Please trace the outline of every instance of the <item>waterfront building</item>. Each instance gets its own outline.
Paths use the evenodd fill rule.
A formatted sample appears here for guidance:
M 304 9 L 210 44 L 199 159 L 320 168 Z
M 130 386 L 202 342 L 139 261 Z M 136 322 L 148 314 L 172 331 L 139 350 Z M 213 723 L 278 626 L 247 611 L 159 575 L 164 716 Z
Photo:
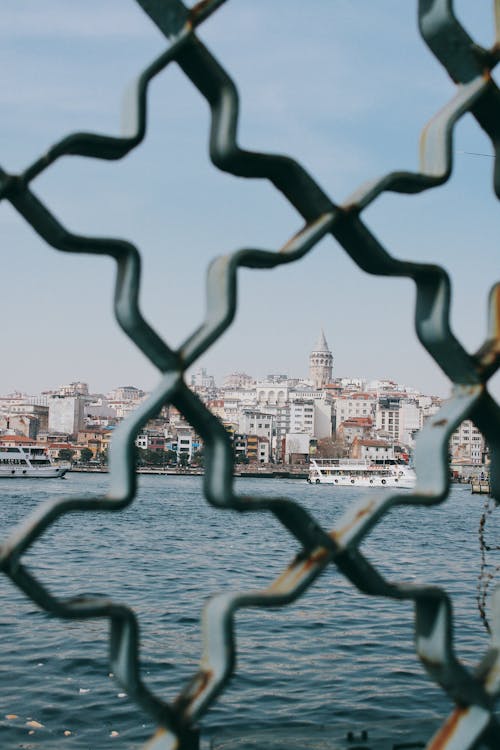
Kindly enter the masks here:
M 376 460 L 387 460 L 395 458 L 395 453 L 394 444 L 388 441 L 377 439 L 361 438 L 357 436 L 353 440 L 349 452 L 349 457 L 353 459 L 373 461 Z
M 284 445 L 286 435 L 290 430 L 290 405 L 289 403 L 282 406 L 276 406 L 271 410 L 274 414 L 275 419 L 274 438 L 274 442 L 271 447 L 271 453 L 273 453 L 277 461 L 281 461 L 283 458 L 282 446 Z
M 236 462 L 240 462 L 248 457 L 247 452 L 248 436 L 237 432 L 232 432 L 232 440 L 235 459 Z
M 258 439 L 258 463 L 269 463 L 271 457 L 270 444 L 267 438 L 263 437 Z
M 27 414 L 0 414 L 0 432 L 5 432 L 9 434 L 15 434 L 24 436 L 29 438 L 35 440 L 38 434 L 39 423 L 38 419 L 35 415 L 26 413 Z
M 135 445 L 142 450 L 150 450 L 156 452 L 164 452 L 166 449 L 166 437 L 164 431 L 157 431 L 144 429 L 136 436 Z
M 259 437 L 256 435 L 246 435 L 246 455 L 250 463 L 256 463 L 258 460 L 258 455 Z
M 107 430 L 91 429 L 83 429 L 78 432 L 77 439 L 77 443 L 80 448 L 86 447 L 91 450 L 94 458 L 97 458 L 99 454 L 107 451 L 111 437 L 111 431 Z
M 178 464 L 182 464 L 181 456 L 187 456 L 187 462 L 190 463 L 194 452 L 193 439 L 193 434 L 194 432 L 192 427 L 188 425 L 177 425 L 177 460 Z
M 316 388 L 321 388 L 332 380 L 333 358 L 332 354 L 329 348 L 323 331 L 322 330 L 316 344 L 309 357 L 309 377 Z
M 310 450 L 311 440 L 310 436 L 304 433 L 297 433 L 291 432 L 286 434 L 284 444 L 284 463 L 291 464 L 304 464 L 308 462 Z

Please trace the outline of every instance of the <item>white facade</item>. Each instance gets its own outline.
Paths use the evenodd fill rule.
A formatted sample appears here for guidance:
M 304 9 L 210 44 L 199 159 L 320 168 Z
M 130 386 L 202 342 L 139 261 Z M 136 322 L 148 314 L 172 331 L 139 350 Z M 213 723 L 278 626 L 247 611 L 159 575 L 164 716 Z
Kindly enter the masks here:
M 319 439 L 332 436 L 332 407 L 330 402 L 323 399 L 321 400 L 305 399 L 290 402 L 289 432 L 294 433 L 306 433 L 311 436 Z
M 270 455 L 269 442 L 266 440 L 259 440 L 258 445 L 258 459 L 259 463 L 269 463 Z
M 422 428 L 422 411 L 416 402 L 410 400 L 401 402 L 400 413 L 400 423 L 399 440 L 403 445 L 412 446 L 414 445 L 416 433 Z
M 450 438 L 450 450 L 453 459 L 461 459 L 465 461 L 470 461 L 470 463 L 479 464 L 482 462 L 482 457 L 485 451 L 485 443 L 484 438 L 476 426 L 469 420 L 464 420 Z
M 287 433 L 285 441 L 285 463 L 289 462 L 291 454 L 298 454 L 309 455 L 310 439 L 309 435 L 302 433 Z
M 394 441 L 409 446 L 414 445 L 414 441 L 416 434 L 421 428 L 423 421 L 423 413 L 416 401 L 405 399 L 385 398 L 380 400 L 377 405 L 375 419 L 375 427 L 379 431 L 389 434 Z
M 188 459 L 191 463 L 193 451 L 193 433 L 192 428 L 188 426 L 185 427 L 177 426 L 177 460 L 180 464 L 180 455 L 187 455 Z
M 109 418 L 111 419 L 116 418 L 116 410 L 112 408 L 102 399 L 98 399 L 97 401 L 87 402 L 84 405 L 84 417 L 89 419 L 96 418 Z
M 49 407 L 48 424 L 49 432 L 57 432 L 72 435 L 77 434 L 83 427 L 84 398 L 81 396 L 60 396 L 54 395 L 49 398 Z
M 335 400 L 335 421 L 337 426 L 349 419 L 353 417 L 370 417 L 374 418 L 377 401 L 375 397 L 366 397 L 361 394 L 357 395 L 352 394 L 347 397 L 340 397 Z
M 274 405 L 283 406 L 288 400 L 288 385 L 287 381 L 281 382 L 275 382 L 259 381 L 256 385 L 256 394 L 258 405 Z
M 314 435 L 314 400 L 298 400 L 290 403 L 290 433 L 306 433 L 310 436 Z
M 137 402 L 129 400 L 121 401 L 111 401 L 111 399 L 108 403 L 109 407 L 114 411 L 116 418 L 125 419 L 133 410 L 134 412 L 137 406 Z
M 364 441 L 360 441 L 359 446 L 360 459 L 373 461 L 378 460 L 386 460 L 395 458 L 394 449 L 393 445 L 383 441 L 371 440 L 366 440 Z
M 253 435 L 267 439 L 271 445 L 275 419 L 273 414 L 256 410 L 244 410 L 239 413 L 238 428 L 238 432 L 242 434 Z

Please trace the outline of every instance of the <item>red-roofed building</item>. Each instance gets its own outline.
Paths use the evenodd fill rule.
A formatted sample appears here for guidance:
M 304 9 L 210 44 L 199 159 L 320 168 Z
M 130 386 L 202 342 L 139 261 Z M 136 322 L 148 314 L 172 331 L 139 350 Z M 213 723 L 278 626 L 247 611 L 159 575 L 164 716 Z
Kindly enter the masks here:
M 351 444 L 355 437 L 366 438 L 370 436 L 373 429 L 373 421 L 371 417 L 354 417 L 341 423 L 338 427 L 336 432 L 337 440 L 342 441 L 347 444 Z

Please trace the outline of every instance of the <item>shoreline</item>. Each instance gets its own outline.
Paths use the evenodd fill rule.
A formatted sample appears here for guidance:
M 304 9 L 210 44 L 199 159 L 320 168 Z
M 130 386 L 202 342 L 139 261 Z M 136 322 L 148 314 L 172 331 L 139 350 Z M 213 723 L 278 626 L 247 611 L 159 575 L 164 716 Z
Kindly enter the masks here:
M 308 471 L 301 468 L 299 470 L 291 468 L 283 469 L 267 468 L 243 470 L 239 469 L 233 472 L 233 476 L 238 477 L 261 478 L 268 478 L 307 479 L 308 475 Z M 146 475 L 194 476 L 204 476 L 204 469 L 184 469 L 180 470 L 171 468 L 166 469 L 160 468 L 140 468 L 136 470 L 137 474 Z M 110 472 L 107 467 L 73 467 L 66 473 L 85 473 L 106 474 Z

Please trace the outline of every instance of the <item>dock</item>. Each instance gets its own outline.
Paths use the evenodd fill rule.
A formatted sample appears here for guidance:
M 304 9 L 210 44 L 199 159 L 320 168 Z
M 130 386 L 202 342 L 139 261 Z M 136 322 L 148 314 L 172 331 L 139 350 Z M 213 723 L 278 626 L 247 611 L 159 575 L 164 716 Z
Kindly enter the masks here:
M 472 494 L 482 494 L 491 495 L 491 486 L 489 481 L 471 481 L 471 490 Z

